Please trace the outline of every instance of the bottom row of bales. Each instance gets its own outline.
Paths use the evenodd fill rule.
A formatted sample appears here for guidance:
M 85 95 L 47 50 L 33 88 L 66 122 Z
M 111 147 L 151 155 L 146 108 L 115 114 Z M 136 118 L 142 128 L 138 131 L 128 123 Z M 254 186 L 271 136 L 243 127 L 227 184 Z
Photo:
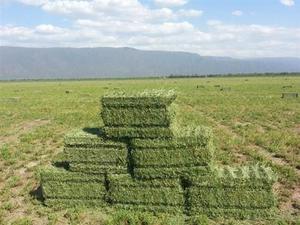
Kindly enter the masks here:
M 107 139 L 103 136 L 101 129 L 86 129 L 73 132 L 65 137 L 65 147 L 61 160 L 67 164 L 64 169 L 54 167 L 41 171 L 42 192 L 46 205 L 54 207 L 113 207 L 119 209 L 171 213 L 184 213 L 188 215 L 204 214 L 210 217 L 232 217 L 241 219 L 262 217 L 266 218 L 271 216 L 276 203 L 272 190 L 272 186 L 276 179 L 271 170 L 262 166 L 236 167 L 238 168 L 212 166 L 213 158 L 213 149 L 211 132 L 208 128 L 199 127 L 191 129 L 179 129 L 173 139 L 131 139 L 128 144 L 118 141 Z
M 186 180 L 178 179 L 162 179 L 140 180 L 135 179 L 128 175 L 95 175 L 70 172 L 63 169 L 53 168 L 45 170 L 41 173 L 42 185 L 42 190 L 46 205 L 54 207 L 99 207 L 110 206 L 118 209 L 170 213 L 184 213 L 188 215 L 206 215 L 211 218 L 220 217 L 231 217 L 241 219 L 268 218 L 273 215 L 276 203 L 272 190 L 272 186 L 275 181 L 275 176 L 269 169 L 261 166 L 253 166 L 234 168 L 227 167 L 216 169 L 212 169 L 211 173 L 206 176 L 191 178 L 191 177 Z

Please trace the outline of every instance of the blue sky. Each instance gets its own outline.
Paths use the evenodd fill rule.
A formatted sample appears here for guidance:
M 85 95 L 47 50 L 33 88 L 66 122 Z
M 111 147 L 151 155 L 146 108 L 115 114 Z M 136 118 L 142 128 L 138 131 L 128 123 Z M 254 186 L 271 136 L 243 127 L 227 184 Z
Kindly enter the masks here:
M 229 56 L 242 58 L 249 57 L 278 57 L 283 56 L 300 57 L 300 3 L 296 0 L 139 0 L 14 0 L 0 0 L 0 45 L 36 47 L 98 47 L 102 46 L 117 47 L 125 46 L 153 50 L 187 51 L 198 53 L 202 55 Z

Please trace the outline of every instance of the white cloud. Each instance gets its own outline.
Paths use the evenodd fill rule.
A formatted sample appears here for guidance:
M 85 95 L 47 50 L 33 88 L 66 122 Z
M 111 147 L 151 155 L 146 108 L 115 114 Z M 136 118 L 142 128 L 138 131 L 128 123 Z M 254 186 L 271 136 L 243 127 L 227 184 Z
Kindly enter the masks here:
M 244 13 L 240 10 L 236 10 L 232 12 L 232 15 L 237 16 L 242 16 L 243 14 Z
M 50 24 L 43 24 L 36 26 L 36 28 L 35 28 L 37 32 L 47 34 L 56 34 L 60 33 L 64 31 L 65 30 L 59 27 L 55 26 L 54 26 Z
M 169 7 L 173 7 L 185 5 L 188 1 L 186 0 L 154 0 L 154 1 L 158 6 Z
M 280 1 L 283 5 L 290 6 L 288 7 L 295 5 L 295 1 L 293 0 L 280 0 Z
M 229 24 L 216 20 L 208 21 L 204 31 L 188 20 L 192 17 L 198 17 L 202 15 L 202 11 L 193 9 L 149 8 L 137 0 L 91 0 L 87 1 L 63 0 L 38 0 L 39 4 L 32 0 L 18 0 L 30 4 L 34 4 L 47 12 L 67 17 L 72 23 L 69 27 L 60 27 L 53 24 L 41 24 L 35 27 L 29 27 L 6 25 L 0 27 L 0 41 L 2 45 L 45 47 L 65 46 L 78 47 L 90 47 L 109 46 L 113 47 L 124 46 L 146 49 L 185 51 L 195 52 L 204 55 L 243 57 L 266 56 L 295 56 L 300 57 L 300 28 L 291 28 L 276 26 L 265 26 L 257 24 L 243 25 Z

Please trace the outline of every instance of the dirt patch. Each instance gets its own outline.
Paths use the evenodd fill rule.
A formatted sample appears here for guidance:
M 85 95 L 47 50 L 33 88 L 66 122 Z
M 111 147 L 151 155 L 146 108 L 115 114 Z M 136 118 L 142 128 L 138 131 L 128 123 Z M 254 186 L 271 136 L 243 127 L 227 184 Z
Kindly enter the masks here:
M 296 134 L 300 134 L 300 124 L 297 124 L 293 129 L 293 130 Z
M 0 146 L 9 143 L 14 143 L 18 142 L 19 137 L 23 134 L 25 134 L 32 131 L 38 127 L 39 127 L 47 124 L 51 122 L 48 120 L 43 120 L 40 119 L 36 120 L 24 122 L 20 124 L 14 128 L 11 135 L 3 137 L 0 137 Z
M 294 190 L 291 198 L 293 199 L 291 200 L 298 201 L 299 201 L 300 204 L 300 187 L 296 187 Z

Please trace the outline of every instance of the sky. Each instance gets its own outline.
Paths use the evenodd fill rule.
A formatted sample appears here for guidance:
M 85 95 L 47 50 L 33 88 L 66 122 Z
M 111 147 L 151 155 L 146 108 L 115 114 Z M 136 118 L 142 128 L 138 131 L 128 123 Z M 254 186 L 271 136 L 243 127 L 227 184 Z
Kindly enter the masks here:
M 238 58 L 263 57 L 300 57 L 300 0 L 153 0 L 0 0 L 0 46 L 46 47 L 131 47 L 146 50 L 186 51 L 208 56 L 228 56 Z

